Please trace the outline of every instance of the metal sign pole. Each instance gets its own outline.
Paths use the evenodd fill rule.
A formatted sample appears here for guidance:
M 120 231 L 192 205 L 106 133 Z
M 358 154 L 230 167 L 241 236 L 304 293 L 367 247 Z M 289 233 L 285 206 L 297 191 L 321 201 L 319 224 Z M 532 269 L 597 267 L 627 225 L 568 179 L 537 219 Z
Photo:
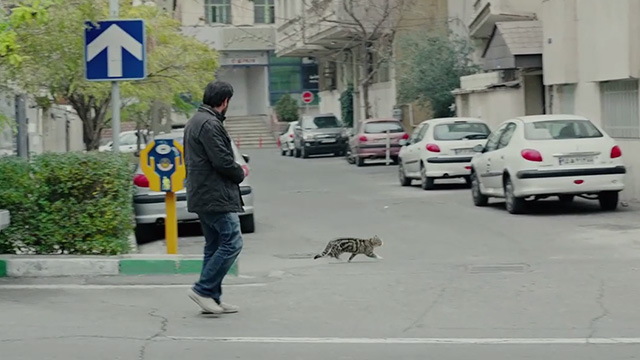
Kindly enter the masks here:
M 390 130 L 387 130 L 386 133 L 386 157 L 385 155 L 386 161 L 385 159 L 387 167 L 390 163 Z
M 112 151 L 119 152 L 120 143 L 119 139 L 120 129 L 120 108 L 121 104 L 119 83 L 117 81 L 113 81 L 112 84 L 111 96 L 112 106 L 112 129 L 113 135 Z M 119 18 L 119 0 L 110 0 L 109 3 L 110 13 L 110 17 L 115 20 Z
M 175 192 L 167 192 L 165 200 L 166 208 L 165 231 L 165 235 L 167 250 L 167 254 L 178 254 L 178 236 L 176 196 Z

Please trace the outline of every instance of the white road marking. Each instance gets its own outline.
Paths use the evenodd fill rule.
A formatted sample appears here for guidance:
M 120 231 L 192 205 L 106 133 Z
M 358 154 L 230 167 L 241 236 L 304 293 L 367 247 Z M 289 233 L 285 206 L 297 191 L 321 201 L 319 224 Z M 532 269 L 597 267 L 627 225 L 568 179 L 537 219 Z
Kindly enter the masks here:
M 190 284 L 185 284 L 149 285 L 151 284 L 143 285 L 139 284 L 135 285 L 106 285 L 90 284 L 86 285 L 78 284 L 20 284 L 18 285 L 0 285 L 0 290 L 82 290 L 97 290 L 120 289 L 163 289 L 182 288 L 186 289 L 193 285 Z M 264 283 L 253 283 L 251 284 L 234 284 L 222 285 L 225 287 L 231 287 L 235 288 L 242 287 L 260 287 L 268 285 Z
M 163 338 L 172 340 L 183 341 L 203 341 L 237 343 L 270 343 L 293 344 L 297 343 L 308 344 L 411 344 L 434 345 L 585 345 L 589 344 L 602 345 L 630 344 L 635 345 L 640 345 L 640 338 L 524 338 L 342 338 L 320 337 L 194 337 L 168 336 Z

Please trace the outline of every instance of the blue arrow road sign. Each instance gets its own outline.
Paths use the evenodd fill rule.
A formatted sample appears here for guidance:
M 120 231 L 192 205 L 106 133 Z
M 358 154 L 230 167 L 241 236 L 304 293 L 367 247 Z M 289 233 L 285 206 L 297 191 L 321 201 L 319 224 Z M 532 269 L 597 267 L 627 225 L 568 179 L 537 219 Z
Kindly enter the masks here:
M 136 19 L 134 20 L 115 20 L 101 21 L 96 23 L 86 22 L 85 35 L 85 75 L 87 80 L 94 81 L 138 80 L 146 78 L 146 41 L 144 20 Z

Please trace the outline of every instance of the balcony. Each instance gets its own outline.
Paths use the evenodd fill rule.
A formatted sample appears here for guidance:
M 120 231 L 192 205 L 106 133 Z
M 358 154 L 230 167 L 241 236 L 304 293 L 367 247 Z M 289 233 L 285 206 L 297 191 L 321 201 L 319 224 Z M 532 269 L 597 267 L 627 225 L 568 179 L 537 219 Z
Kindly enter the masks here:
M 315 56 L 335 52 L 353 45 L 353 39 L 358 33 L 354 21 L 344 9 L 343 0 L 317 0 L 304 5 L 299 16 L 278 25 L 277 30 L 278 49 L 276 53 L 280 56 Z M 365 27 L 373 27 L 382 20 L 370 14 L 362 5 L 354 9 L 355 16 L 361 21 Z M 383 2 L 388 0 L 368 0 L 366 4 L 377 1 Z
M 473 38 L 482 39 L 488 39 L 491 35 L 497 22 L 518 21 L 533 20 L 537 19 L 537 12 L 540 11 L 542 0 L 477 0 L 474 4 L 475 13 L 469 25 L 469 33 Z

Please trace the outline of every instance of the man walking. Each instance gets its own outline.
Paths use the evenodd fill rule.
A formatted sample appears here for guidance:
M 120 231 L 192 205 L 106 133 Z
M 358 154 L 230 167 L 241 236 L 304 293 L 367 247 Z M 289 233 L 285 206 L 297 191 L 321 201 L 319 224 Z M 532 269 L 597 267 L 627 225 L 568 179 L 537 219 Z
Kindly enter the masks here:
M 201 307 L 203 312 L 217 314 L 238 312 L 238 307 L 221 301 L 223 279 L 240 253 L 243 244 L 238 213 L 242 211 L 243 205 L 239 185 L 244 180 L 244 170 L 235 160 L 231 140 L 223 124 L 233 91 L 232 86 L 225 82 L 215 81 L 207 84 L 203 98 L 203 104 L 188 122 L 184 131 L 184 149 L 185 153 L 187 200 L 188 211 L 198 214 L 205 239 L 203 266 L 199 280 L 188 292 L 189 297 Z

